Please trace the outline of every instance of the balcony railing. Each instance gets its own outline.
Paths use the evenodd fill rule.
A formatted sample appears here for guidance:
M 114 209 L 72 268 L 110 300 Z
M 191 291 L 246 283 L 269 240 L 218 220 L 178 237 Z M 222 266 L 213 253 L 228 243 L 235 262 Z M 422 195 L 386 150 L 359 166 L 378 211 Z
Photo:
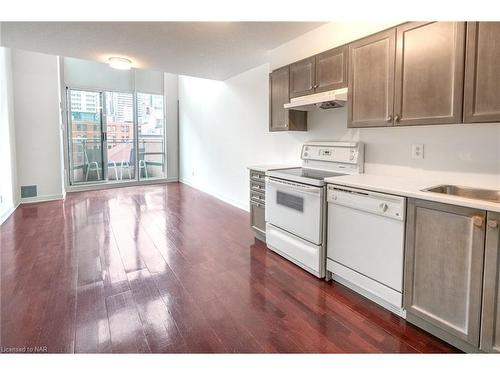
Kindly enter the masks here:
M 103 155 L 102 151 L 103 143 L 100 139 L 72 138 L 72 153 L 71 157 L 72 163 L 73 182 L 83 182 L 103 180 Z M 107 168 L 107 180 L 136 180 L 135 173 L 136 166 L 135 143 L 133 139 L 113 139 L 108 137 L 106 144 Z M 155 135 L 142 135 L 138 142 L 138 166 L 141 179 L 163 178 L 165 174 L 165 162 L 164 141 L 163 137 Z

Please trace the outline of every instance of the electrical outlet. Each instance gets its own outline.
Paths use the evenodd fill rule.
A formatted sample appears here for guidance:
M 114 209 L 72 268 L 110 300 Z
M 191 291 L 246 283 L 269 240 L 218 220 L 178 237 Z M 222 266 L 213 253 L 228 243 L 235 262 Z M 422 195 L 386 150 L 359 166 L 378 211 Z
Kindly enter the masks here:
M 424 157 L 424 145 L 422 144 L 412 144 L 412 158 L 415 159 L 423 159 Z
M 192 170 L 192 177 L 194 177 L 195 173 L 194 167 Z

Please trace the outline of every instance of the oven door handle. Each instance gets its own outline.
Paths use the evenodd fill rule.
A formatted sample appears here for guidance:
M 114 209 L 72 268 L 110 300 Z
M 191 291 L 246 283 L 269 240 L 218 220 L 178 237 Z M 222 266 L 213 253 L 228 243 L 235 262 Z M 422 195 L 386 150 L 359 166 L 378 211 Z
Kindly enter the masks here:
M 287 189 L 301 192 L 306 193 L 318 195 L 320 194 L 323 188 L 305 185 L 295 183 L 291 182 L 283 182 L 269 177 L 266 183 L 272 186 L 274 186 L 278 188 L 285 188 Z

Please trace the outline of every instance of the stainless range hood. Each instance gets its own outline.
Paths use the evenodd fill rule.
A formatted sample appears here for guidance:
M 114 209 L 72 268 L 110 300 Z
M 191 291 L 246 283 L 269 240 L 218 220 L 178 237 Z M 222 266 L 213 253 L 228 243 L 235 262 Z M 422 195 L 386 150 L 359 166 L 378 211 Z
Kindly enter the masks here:
M 337 108 L 345 106 L 347 99 L 348 88 L 343 88 L 341 89 L 328 91 L 310 95 L 292 98 L 289 103 L 284 104 L 284 109 L 291 109 L 304 111 L 308 111 L 318 109 L 328 109 Z

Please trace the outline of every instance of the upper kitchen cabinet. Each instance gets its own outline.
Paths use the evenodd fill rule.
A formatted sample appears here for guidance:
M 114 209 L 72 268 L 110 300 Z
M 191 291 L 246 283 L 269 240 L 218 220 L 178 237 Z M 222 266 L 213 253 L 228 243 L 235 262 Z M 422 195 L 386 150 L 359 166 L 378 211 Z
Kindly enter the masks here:
M 307 95 L 314 93 L 315 87 L 315 56 L 299 61 L 290 65 L 290 98 Z
M 291 98 L 332 90 L 342 88 L 347 86 L 347 46 L 341 46 L 297 62 L 290 65 L 290 96 Z
M 394 85 L 395 46 L 396 32 L 394 28 L 365 38 L 350 44 L 348 56 L 349 65 L 348 72 L 349 76 L 348 83 L 348 127 L 364 127 L 391 126 L 393 122 Z
M 397 42 L 395 88 L 394 125 L 415 125 L 460 123 L 462 119 L 462 112 L 465 42 L 465 22 L 438 22 L 422 23 L 413 22 L 397 27 Z
M 289 103 L 290 98 L 289 91 L 289 65 L 271 72 L 270 77 L 270 120 L 269 131 L 285 131 L 289 130 L 296 131 L 307 131 L 307 112 L 302 111 L 290 110 L 284 108 L 284 104 Z
M 320 92 L 343 88 L 347 86 L 347 46 L 342 46 L 324 52 L 320 54 L 316 55 L 315 68 L 315 92 Z
M 464 98 L 464 122 L 470 123 L 477 122 L 496 122 L 500 121 L 500 34 L 500 22 L 468 22 L 467 27 L 466 64 Z

